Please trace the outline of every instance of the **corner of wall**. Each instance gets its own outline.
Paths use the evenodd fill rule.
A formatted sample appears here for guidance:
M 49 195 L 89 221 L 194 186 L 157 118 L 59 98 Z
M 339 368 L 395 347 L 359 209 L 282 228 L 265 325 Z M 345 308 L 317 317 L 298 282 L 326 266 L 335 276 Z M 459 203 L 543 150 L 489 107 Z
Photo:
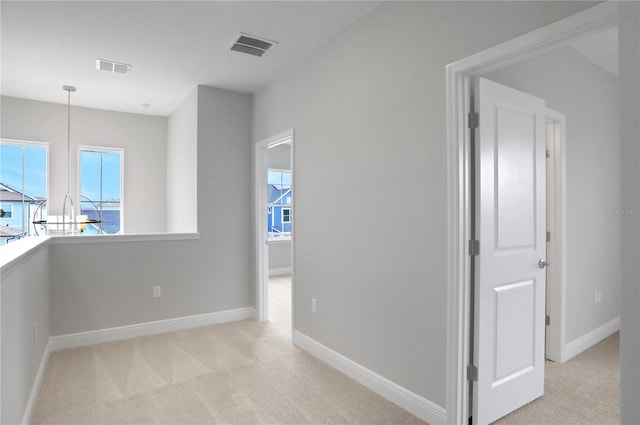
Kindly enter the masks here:
M 638 79 L 640 72 L 640 4 L 636 2 L 616 2 L 619 9 L 619 50 L 624 53 L 619 57 L 620 73 L 621 138 L 622 142 L 621 163 L 623 208 L 632 211 L 640 212 L 640 191 L 638 183 L 640 179 L 640 115 L 640 85 Z M 640 256 L 640 221 L 637 216 L 628 215 L 622 218 L 622 260 L 621 317 L 621 350 L 620 354 L 621 376 L 620 417 L 621 423 L 640 423 L 640 344 L 640 264 L 637 260 Z
M 166 170 L 167 180 L 166 188 L 167 194 L 166 208 L 167 212 L 166 224 L 167 232 L 174 233 L 196 233 L 198 228 L 197 221 L 197 142 L 199 85 L 187 95 L 173 113 L 168 117 Z

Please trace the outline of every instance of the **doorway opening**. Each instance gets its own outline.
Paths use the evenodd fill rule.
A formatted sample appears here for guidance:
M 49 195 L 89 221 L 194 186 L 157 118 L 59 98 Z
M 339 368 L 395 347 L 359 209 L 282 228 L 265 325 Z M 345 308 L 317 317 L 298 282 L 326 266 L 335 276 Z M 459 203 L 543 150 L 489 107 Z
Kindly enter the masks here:
M 293 183 L 294 179 L 293 154 L 293 130 L 291 129 L 255 144 L 255 183 L 256 269 L 256 295 L 257 317 L 259 321 L 269 321 L 291 334 L 293 327 L 292 301 L 293 283 L 293 260 L 294 212 Z
M 475 247 L 470 244 L 473 218 L 470 213 L 473 209 L 470 196 L 472 181 L 470 174 L 470 138 L 468 129 L 469 121 L 468 113 L 471 109 L 471 81 L 473 77 L 485 75 L 508 64 L 535 56 L 579 35 L 616 25 L 617 19 L 617 8 L 615 4 L 606 3 L 503 44 L 450 65 L 447 69 L 449 163 L 449 233 L 450 237 L 449 254 L 449 295 L 448 386 L 447 401 L 448 423 L 464 423 L 472 414 L 469 391 L 473 377 L 477 373 L 468 363 L 471 348 L 471 302 L 472 292 L 469 285 L 471 273 L 471 258 L 469 254 Z M 599 335 L 604 337 L 606 332 L 610 333 L 617 323 L 615 317 L 589 336 L 591 341 Z M 570 346 L 571 338 L 565 335 L 565 347 Z M 587 342 L 583 339 L 572 346 L 577 348 Z
M 545 128 L 546 144 L 546 182 L 547 260 L 551 266 L 546 269 L 546 314 L 545 357 L 549 360 L 561 363 L 566 360 L 563 353 L 565 336 L 566 302 L 566 213 L 566 198 L 564 141 L 566 137 L 566 117 L 563 113 L 547 108 Z

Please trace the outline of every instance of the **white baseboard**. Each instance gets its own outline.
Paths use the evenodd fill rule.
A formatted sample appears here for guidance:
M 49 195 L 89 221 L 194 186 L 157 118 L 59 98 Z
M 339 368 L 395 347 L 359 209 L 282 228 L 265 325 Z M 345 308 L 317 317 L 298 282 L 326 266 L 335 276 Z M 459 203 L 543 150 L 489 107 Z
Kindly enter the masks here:
M 292 268 L 290 267 L 286 267 L 282 268 L 277 268 L 269 269 L 269 276 L 280 275 L 287 274 L 291 274 L 292 272 Z
M 294 344 L 335 368 L 385 398 L 389 400 L 423 420 L 433 425 L 446 423 L 447 419 L 446 409 L 424 398 L 362 366 L 348 358 L 336 352 L 298 331 L 293 331 L 293 338 Z
M 256 309 L 250 307 L 169 319 L 111 328 L 50 337 L 50 350 L 54 351 L 67 348 L 77 347 L 132 338 L 136 337 L 182 330 L 197 327 L 256 318 Z
M 616 317 L 616 318 L 569 343 L 565 345 L 563 352 L 563 357 L 561 361 L 564 362 L 572 358 L 601 341 L 612 334 L 620 330 L 620 317 Z
M 48 362 L 51 349 L 51 339 L 49 339 L 46 344 L 36 376 L 34 380 L 28 400 L 25 409 L 22 421 L 22 424 L 26 425 L 31 423 L 31 417 L 35 403 L 37 397 L 42 383 Z

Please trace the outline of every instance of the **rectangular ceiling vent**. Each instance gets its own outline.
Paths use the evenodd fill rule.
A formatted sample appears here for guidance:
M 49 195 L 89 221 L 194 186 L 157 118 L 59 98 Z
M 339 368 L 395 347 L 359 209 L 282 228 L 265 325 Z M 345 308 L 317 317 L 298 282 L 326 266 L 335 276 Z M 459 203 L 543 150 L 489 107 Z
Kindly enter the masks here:
M 240 33 L 233 42 L 229 48 L 231 50 L 248 54 L 259 57 L 261 57 L 267 53 L 273 46 L 278 43 L 271 41 Z
M 100 70 L 117 73 L 124 74 L 128 74 L 131 70 L 132 65 L 101 59 L 96 59 L 96 68 Z

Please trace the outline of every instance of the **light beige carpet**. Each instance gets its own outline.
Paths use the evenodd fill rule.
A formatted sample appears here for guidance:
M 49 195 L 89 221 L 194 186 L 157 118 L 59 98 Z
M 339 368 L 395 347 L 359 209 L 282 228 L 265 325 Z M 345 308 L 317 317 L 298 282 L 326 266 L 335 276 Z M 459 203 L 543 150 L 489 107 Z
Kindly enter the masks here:
M 60 351 L 52 353 L 32 419 L 33 424 L 378 424 L 419 424 L 423 422 L 292 345 L 290 307 L 290 276 L 275 276 L 270 281 L 270 323 L 246 321 Z M 619 338 L 617 333 L 563 365 L 546 362 L 545 396 L 496 422 L 500 425 L 585 424 L 619 424 Z
M 270 288 L 271 323 L 248 321 L 204 327 L 178 332 L 52 352 L 32 418 L 33 424 L 350 424 L 424 424 L 420 420 L 292 345 L 290 337 L 290 280 L 286 276 L 273 279 Z
M 271 276 L 269 280 L 269 292 L 268 297 L 269 305 L 268 309 L 269 323 L 272 327 L 282 330 L 284 336 L 290 338 L 292 325 L 291 316 L 291 274 Z
M 562 425 L 579 424 L 583 425 L 602 424 L 619 424 L 619 333 L 615 333 L 598 344 L 563 364 L 547 361 L 545 367 L 545 395 L 494 423 L 498 425 L 531 425 L 554 424 Z

